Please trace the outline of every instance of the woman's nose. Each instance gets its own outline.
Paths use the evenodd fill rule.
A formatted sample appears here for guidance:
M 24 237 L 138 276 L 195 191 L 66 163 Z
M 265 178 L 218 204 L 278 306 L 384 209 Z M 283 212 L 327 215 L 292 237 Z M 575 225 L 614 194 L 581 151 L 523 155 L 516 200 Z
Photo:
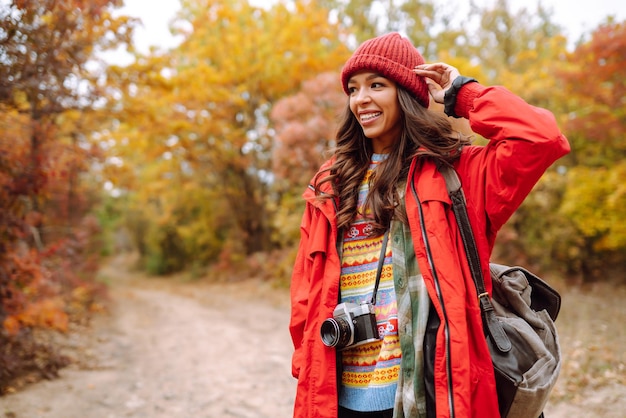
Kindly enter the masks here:
M 356 94 L 356 95 L 355 99 L 357 104 L 369 102 L 371 98 L 368 90 L 366 89 L 359 89 Z

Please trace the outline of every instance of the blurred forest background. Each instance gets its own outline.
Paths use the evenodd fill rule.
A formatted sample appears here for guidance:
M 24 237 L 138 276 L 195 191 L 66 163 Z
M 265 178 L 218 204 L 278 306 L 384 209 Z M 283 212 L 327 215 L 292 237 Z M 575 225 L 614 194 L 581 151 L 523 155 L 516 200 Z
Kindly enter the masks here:
M 446 61 L 486 85 L 502 84 L 532 104 L 551 109 L 572 145 L 572 153 L 555 164 L 502 232 L 494 260 L 521 265 L 564 279 L 568 285 L 581 287 L 608 282 L 624 288 L 626 265 L 626 23 L 610 18 L 575 41 L 567 38 L 540 4 L 514 11 L 502 0 L 489 7 L 472 6 L 468 16 L 459 16 L 441 0 L 333 0 L 276 2 L 272 7 L 258 9 L 244 0 L 183 0 L 181 11 L 172 21 L 171 30 L 183 40 L 173 50 L 138 53 L 131 37 L 139 21 L 118 13 L 122 0 L 5 0 L 0 5 L 0 392 L 15 375 L 34 370 L 49 378 L 67 361 L 54 348 L 37 341 L 37 329 L 67 330 L 72 322 L 88 321 L 89 316 L 102 309 L 107 288 L 93 277 L 106 256 L 122 251 L 137 251 L 139 269 L 158 275 L 186 272 L 192 277 L 220 281 L 254 276 L 287 287 L 299 236 L 302 191 L 332 145 L 335 119 L 347 101 L 339 83 L 340 67 L 360 41 L 388 31 L 399 31 L 409 37 L 428 61 Z M 108 65 L 101 53 L 122 46 L 135 58 L 128 66 Z M 605 377 L 613 358 L 604 359 L 596 373 Z

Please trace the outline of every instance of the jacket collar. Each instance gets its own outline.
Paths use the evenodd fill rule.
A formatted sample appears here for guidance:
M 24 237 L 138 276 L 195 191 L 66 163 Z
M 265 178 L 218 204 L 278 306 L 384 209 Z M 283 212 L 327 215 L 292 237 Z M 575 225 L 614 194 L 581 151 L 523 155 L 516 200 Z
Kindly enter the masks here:
M 337 198 L 322 199 L 323 195 L 332 196 L 334 193 L 330 182 L 326 182 L 320 185 L 317 185 L 320 173 L 328 169 L 333 162 L 333 160 L 329 160 L 324 163 L 316 175 L 312 180 L 303 194 L 303 197 L 307 203 L 320 210 L 329 220 L 334 226 L 336 223 L 336 216 L 338 204 Z

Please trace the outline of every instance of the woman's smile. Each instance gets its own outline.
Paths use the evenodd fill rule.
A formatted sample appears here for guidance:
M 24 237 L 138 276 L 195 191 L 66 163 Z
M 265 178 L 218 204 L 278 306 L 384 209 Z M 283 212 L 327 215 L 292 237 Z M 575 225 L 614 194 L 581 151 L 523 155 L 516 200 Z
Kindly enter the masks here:
M 382 112 L 362 112 L 358 115 L 360 115 L 360 121 L 362 125 L 370 124 L 374 122 L 378 117 L 382 115 Z

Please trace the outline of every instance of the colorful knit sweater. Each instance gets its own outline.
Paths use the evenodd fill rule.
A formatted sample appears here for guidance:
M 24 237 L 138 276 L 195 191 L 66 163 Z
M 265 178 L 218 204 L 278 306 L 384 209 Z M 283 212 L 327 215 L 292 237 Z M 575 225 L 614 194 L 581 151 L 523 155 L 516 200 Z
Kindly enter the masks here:
M 393 277 L 391 246 L 388 244 L 382 271 L 375 308 L 379 334 L 383 340 L 346 349 L 341 352 L 343 369 L 341 387 L 339 391 L 339 404 L 346 408 L 357 411 L 377 411 L 393 408 L 401 360 L 401 354 L 397 328 L 397 311 Z M 382 243 L 382 236 L 369 237 L 371 226 L 363 209 L 369 188 L 369 179 L 377 166 L 387 155 L 374 154 L 369 168 L 359 190 L 358 207 L 358 216 L 352 225 L 344 234 L 340 285 L 342 302 L 360 303 L 371 299 L 374 288 Z

